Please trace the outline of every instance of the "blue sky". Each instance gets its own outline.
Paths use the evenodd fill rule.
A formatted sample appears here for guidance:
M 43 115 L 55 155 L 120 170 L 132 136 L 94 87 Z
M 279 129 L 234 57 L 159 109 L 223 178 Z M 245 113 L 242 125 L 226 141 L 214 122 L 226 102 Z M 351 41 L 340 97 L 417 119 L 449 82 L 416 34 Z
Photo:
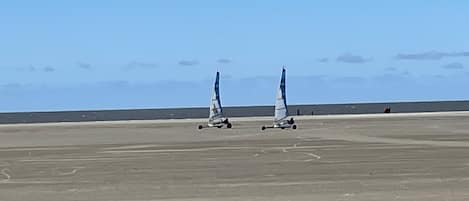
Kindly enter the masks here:
M 208 105 L 216 69 L 221 71 L 221 96 L 224 105 L 268 105 L 273 104 L 282 65 L 287 65 L 287 95 L 289 104 L 432 100 L 454 100 L 469 99 L 469 29 L 467 25 L 469 2 L 465 1 L 331 1 L 191 1 L 19 1 L 1 2 L 0 10 L 0 111 L 32 111 L 131 108 L 148 108 L 202 106 Z

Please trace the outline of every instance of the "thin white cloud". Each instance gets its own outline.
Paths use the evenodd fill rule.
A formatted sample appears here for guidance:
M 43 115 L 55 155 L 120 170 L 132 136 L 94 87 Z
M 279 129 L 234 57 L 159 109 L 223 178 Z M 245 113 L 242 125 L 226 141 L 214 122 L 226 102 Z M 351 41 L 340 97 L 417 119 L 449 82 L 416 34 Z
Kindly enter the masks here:
M 371 58 L 366 58 L 362 56 L 350 54 L 351 53 L 346 53 L 339 56 L 338 56 L 336 60 L 339 62 L 348 63 L 358 64 L 359 63 L 365 63 L 371 61 Z
M 92 68 L 91 64 L 85 62 L 79 61 L 77 62 L 76 63 L 77 67 L 83 69 L 87 70 L 91 70 Z
M 449 57 L 469 57 L 469 52 L 461 51 L 463 52 L 448 52 L 432 51 L 428 51 L 430 52 L 416 53 L 406 54 L 404 53 L 398 54 L 395 58 L 399 60 L 438 60 Z
M 325 57 L 317 59 L 318 62 L 323 63 L 327 63 L 329 60 L 329 58 Z
M 178 62 L 179 65 L 184 66 L 194 66 L 199 64 L 200 63 L 196 60 L 182 60 Z
M 383 70 L 390 71 L 397 71 L 398 69 L 394 67 L 388 67 Z
M 464 65 L 460 63 L 456 62 L 452 63 L 450 63 L 442 66 L 443 68 L 448 69 L 464 69 Z
M 224 58 L 220 59 L 219 60 L 218 58 L 217 63 L 223 64 L 227 64 L 232 63 L 232 60 Z
M 159 65 L 155 63 L 146 62 L 136 61 L 132 61 L 130 62 L 124 66 L 124 69 L 128 70 L 139 69 L 154 69 L 159 67 Z
M 29 67 L 21 67 L 16 69 L 17 71 L 28 72 L 45 72 L 47 73 L 56 71 L 56 68 L 55 68 L 51 66 L 38 67 L 31 65 L 27 66 Z

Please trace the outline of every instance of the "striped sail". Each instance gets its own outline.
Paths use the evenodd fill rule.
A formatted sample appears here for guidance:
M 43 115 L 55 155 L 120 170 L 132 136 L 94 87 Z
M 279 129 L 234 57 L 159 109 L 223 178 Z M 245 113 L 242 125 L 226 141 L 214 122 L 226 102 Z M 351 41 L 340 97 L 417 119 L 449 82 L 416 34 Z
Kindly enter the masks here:
M 214 88 L 211 100 L 210 106 L 210 110 L 209 121 L 211 122 L 219 120 L 223 118 L 223 113 L 220 99 L 219 90 L 219 72 L 217 72 L 215 81 L 214 86 Z
M 282 121 L 288 117 L 288 110 L 286 100 L 286 92 L 285 81 L 286 71 L 283 67 L 282 72 L 282 74 L 279 88 L 277 92 L 275 106 L 275 111 L 274 122 L 277 123 L 281 122 Z

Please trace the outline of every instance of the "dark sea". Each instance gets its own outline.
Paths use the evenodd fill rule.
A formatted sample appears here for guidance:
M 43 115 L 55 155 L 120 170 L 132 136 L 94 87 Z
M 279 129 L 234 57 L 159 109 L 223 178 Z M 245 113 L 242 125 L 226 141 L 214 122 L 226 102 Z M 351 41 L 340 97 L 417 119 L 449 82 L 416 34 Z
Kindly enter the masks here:
M 23 123 L 38 123 L 61 122 L 75 122 L 98 121 L 133 120 L 179 119 L 194 118 L 204 118 L 209 116 L 209 109 L 204 107 L 198 108 L 178 108 L 154 109 L 107 110 L 73 111 L 43 112 L 29 112 L 7 113 L 0 113 L 0 124 Z M 455 111 L 469 111 L 469 101 L 436 101 L 432 102 L 403 102 L 381 103 L 334 104 L 290 105 L 289 110 L 290 115 L 320 115 L 343 114 L 364 114 L 383 113 L 384 109 L 389 107 L 393 113 L 430 112 Z M 274 110 L 273 106 L 243 106 L 241 107 L 224 107 L 225 116 L 230 117 L 244 117 L 267 116 L 273 116 Z

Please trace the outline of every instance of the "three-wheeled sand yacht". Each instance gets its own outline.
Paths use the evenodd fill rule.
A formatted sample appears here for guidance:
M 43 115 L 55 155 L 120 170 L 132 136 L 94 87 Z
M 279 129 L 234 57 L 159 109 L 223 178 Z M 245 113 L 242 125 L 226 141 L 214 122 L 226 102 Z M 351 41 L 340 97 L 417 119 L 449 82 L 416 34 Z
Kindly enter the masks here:
M 282 129 L 289 128 L 296 129 L 297 127 L 293 118 L 288 119 L 289 114 L 288 113 L 288 109 L 286 99 L 286 72 L 285 67 L 282 67 L 282 72 L 279 89 L 278 89 L 276 98 L 275 107 L 275 113 L 273 123 L 273 125 L 269 126 L 263 126 L 262 125 L 261 130 L 265 130 L 267 128 L 278 128 Z
M 227 127 L 225 128 L 232 128 L 232 124 L 229 122 L 228 118 L 225 117 L 223 113 L 223 109 L 221 105 L 220 97 L 219 92 L 219 80 L 220 74 L 221 73 L 217 72 L 212 95 L 210 106 L 209 120 L 207 125 L 200 125 L 199 124 L 198 129 L 209 128 L 221 128 L 225 126 Z

